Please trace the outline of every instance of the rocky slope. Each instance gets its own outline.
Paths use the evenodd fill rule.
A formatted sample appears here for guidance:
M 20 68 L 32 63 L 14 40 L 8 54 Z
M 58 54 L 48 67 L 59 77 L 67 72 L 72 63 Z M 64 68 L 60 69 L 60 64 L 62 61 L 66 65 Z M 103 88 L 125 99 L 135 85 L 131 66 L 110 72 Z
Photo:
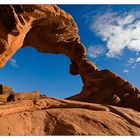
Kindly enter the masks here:
M 86 50 L 80 40 L 78 33 L 78 29 L 72 17 L 67 13 L 55 5 L 0 5 L 0 67 L 3 67 L 8 60 L 21 48 L 31 46 L 35 48 L 40 52 L 46 53 L 63 54 L 70 58 L 71 63 L 70 68 L 70 73 L 74 75 L 80 74 L 83 82 L 83 87 L 80 93 L 72 97 L 68 97 L 66 100 L 51 98 L 41 95 L 37 92 L 27 93 L 29 92 L 14 93 L 11 88 L 4 85 L 0 85 L 0 121 L 0 135 L 52 135 L 56 134 L 86 135 L 139 135 L 139 121 L 140 91 L 130 83 L 109 70 L 101 70 L 86 57 Z
M 26 92 L 22 93 L 15 93 L 12 97 L 10 102 L 5 102 L 1 103 L 0 108 L 0 135 L 140 135 L 140 122 L 139 124 L 140 117 L 140 113 L 131 109 L 129 109 L 107 105 L 96 104 L 92 103 L 86 103 L 75 101 L 66 100 L 53 98 L 48 97 L 44 95 L 40 95 L 39 92 Z M 8 97 L 4 93 L 3 96 Z

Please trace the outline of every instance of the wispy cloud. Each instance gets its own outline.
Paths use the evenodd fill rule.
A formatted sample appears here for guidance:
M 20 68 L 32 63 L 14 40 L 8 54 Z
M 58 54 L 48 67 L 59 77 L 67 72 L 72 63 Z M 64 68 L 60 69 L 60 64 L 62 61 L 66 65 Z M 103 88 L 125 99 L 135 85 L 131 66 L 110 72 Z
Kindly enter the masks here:
M 18 66 L 16 59 L 11 58 L 9 61 L 12 66 L 17 68 Z
M 134 58 L 129 58 L 127 64 L 127 66 L 129 66 L 135 63 L 136 61 L 136 59 Z
M 129 58 L 127 62 L 126 66 L 131 66 L 132 69 L 135 69 L 137 65 L 138 62 L 139 64 L 140 60 L 140 57 L 136 57 L 138 58 Z
M 136 60 L 136 62 L 140 62 L 140 58 L 139 56 Z
M 101 55 L 105 53 L 105 51 L 103 47 L 96 45 L 92 45 L 88 48 L 87 52 L 87 56 L 88 55 L 93 58 L 96 58 Z
M 106 12 L 95 16 L 97 17 L 94 17 L 90 25 L 90 29 L 94 32 L 105 42 L 106 42 L 106 47 L 108 48 L 108 52 L 105 54 L 109 57 L 116 57 L 121 56 L 124 49 L 126 48 L 132 51 L 139 52 L 140 52 L 140 12 L 126 12 L 122 13 L 116 12 L 108 11 Z
M 129 71 L 125 69 L 123 72 L 127 74 Z

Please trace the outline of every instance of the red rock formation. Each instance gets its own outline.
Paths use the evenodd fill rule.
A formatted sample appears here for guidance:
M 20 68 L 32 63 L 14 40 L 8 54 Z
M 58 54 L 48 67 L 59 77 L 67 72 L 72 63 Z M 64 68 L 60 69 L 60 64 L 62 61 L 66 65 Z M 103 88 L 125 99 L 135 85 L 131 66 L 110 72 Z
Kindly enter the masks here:
M 0 135 L 40 135 L 140 135 L 140 125 L 139 121 L 140 117 L 140 113 L 131 109 L 116 107 L 108 105 L 103 105 L 91 103 L 86 103 L 75 101 L 65 100 L 53 98 L 45 97 L 47 96 L 40 95 L 36 92 L 29 93 L 25 92 L 19 95 L 15 93 L 13 98 L 15 101 L 7 103 L 0 105 Z M 18 96 L 18 100 L 15 100 L 16 96 Z M 28 97 L 33 97 L 31 98 Z
M 7 94 L 12 93 L 13 93 L 13 92 L 12 88 L 6 85 L 1 85 L 0 83 L 0 94 L 4 94 L 9 93 Z
M 10 101 L 11 101 L 11 97 L 12 97 L 14 93 L 12 89 L 13 88 L 11 88 L 8 86 L 4 85 L 0 85 L 0 104 L 6 103 Z
M 70 66 L 70 73 L 74 75 L 80 74 L 83 82 L 83 87 L 81 92 L 77 95 L 67 98 L 67 99 L 87 102 L 98 103 L 127 107 L 140 111 L 140 91 L 131 84 L 110 71 L 108 70 L 99 70 L 86 56 L 86 49 L 80 41 L 76 24 L 71 16 L 60 9 L 55 5 L 8 5 L 4 6 L 0 5 L 0 20 L 1 18 L 0 27 L 0 66 L 3 67 L 6 63 L 18 49 L 28 46 L 31 46 L 35 48 L 40 52 L 57 54 L 61 53 L 69 57 L 72 63 Z M 140 126 L 137 120 L 139 113 L 134 111 L 133 110 L 110 106 L 106 106 L 76 102 L 72 101 L 60 100 L 53 99 L 40 96 L 38 92 L 34 92 L 29 94 L 23 93 L 9 95 L 4 94 L 0 103 L 4 105 L 0 105 L 1 122 L 0 120 L 1 132 L 0 130 L 1 135 L 31 135 L 72 134 L 83 134 L 106 135 L 110 134 L 127 135 L 133 134 L 135 135 L 139 134 L 139 128 Z M 13 116 L 17 119 L 21 127 L 16 128 L 13 126 L 14 120 L 12 120 Z M 63 132 L 59 129 L 63 127 Z M 9 122 L 5 122 L 8 118 Z M 25 128 L 29 128 L 27 132 Z M 96 120 L 94 116 L 99 119 Z M 72 110 L 69 113 L 68 110 Z M 5 131 L 8 129 L 9 127 L 9 131 Z M 6 125 L 4 126 L 3 121 Z M 38 116 L 37 114 L 42 114 Z M 69 118 L 68 116 L 73 116 Z M 101 111 L 94 111 L 99 110 Z
M 74 75 L 80 74 L 83 81 L 83 86 L 82 90 L 80 94 L 74 97 L 68 98 L 69 99 L 84 101 L 88 102 L 92 102 L 116 105 L 130 107 L 139 110 L 140 101 L 139 98 L 140 94 L 139 90 L 129 83 L 113 73 L 107 70 L 99 70 L 91 61 L 86 58 L 86 51 L 85 47 L 81 44 L 80 39 L 78 35 L 78 29 L 75 22 L 71 16 L 60 9 L 55 5 L 9 5 L 7 6 L 0 6 L 0 16 L 2 20 L 0 24 L 1 28 L 0 29 L 0 66 L 2 67 L 16 51 L 22 47 L 31 46 L 35 48 L 40 52 L 49 53 L 59 54 L 60 53 L 64 54 L 69 57 L 72 63 L 70 66 L 70 73 Z
M 140 111 L 140 107 L 139 109 L 140 103 L 140 91 L 127 81 L 121 78 L 115 74 L 107 70 L 103 70 L 101 71 L 97 71 L 87 72 L 87 75 L 85 75 L 85 78 L 87 78 L 87 82 L 85 82 L 85 84 L 80 94 L 67 98 L 67 99 L 74 100 L 89 102 L 99 103 L 106 104 L 114 105 L 119 106 L 132 108 L 136 110 Z

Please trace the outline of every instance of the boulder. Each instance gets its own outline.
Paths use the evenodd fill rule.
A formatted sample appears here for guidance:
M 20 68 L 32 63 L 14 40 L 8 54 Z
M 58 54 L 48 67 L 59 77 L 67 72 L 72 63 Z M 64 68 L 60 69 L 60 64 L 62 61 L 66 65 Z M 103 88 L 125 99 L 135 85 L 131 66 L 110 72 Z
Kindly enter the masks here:
M 0 84 L 0 94 L 8 94 L 13 93 L 13 89 L 10 87 L 9 86 Z

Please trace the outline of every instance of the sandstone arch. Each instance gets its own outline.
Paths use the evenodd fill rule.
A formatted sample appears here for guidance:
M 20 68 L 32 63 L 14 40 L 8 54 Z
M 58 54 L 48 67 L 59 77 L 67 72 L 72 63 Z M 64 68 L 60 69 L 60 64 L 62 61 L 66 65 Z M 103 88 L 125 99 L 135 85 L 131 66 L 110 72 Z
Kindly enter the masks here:
M 80 94 L 69 98 L 68 99 L 84 101 L 100 103 L 131 107 L 135 109 L 139 110 L 138 106 L 140 105 L 140 100 L 139 98 L 140 94 L 139 90 L 132 85 L 128 82 L 108 70 L 101 70 L 97 67 L 89 60 L 87 59 L 86 54 L 86 50 L 84 46 L 80 41 L 80 37 L 78 35 L 78 29 L 75 22 L 71 16 L 60 9 L 55 5 L 8 5 L 4 6 L 0 6 L 0 66 L 3 67 L 4 65 L 12 56 L 19 49 L 25 47 L 29 45 L 35 48 L 40 52 L 49 53 L 59 54 L 60 53 L 64 54 L 70 58 L 71 62 L 70 69 L 70 73 L 74 75 L 79 74 L 83 81 L 83 87 Z

